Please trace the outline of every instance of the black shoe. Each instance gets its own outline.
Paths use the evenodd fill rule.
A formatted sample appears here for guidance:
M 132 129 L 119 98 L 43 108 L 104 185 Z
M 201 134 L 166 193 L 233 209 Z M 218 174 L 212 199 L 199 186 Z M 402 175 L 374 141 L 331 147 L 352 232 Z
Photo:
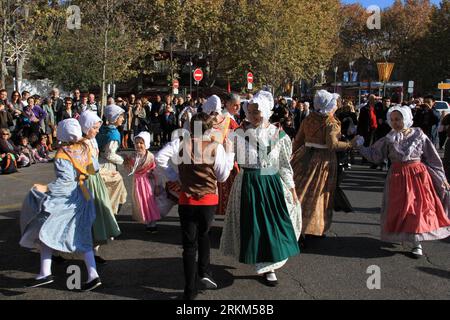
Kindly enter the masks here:
M 276 287 L 278 285 L 278 281 L 276 280 L 269 280 L 268 277 L 269 273 L 270 274 L 274 272 L 269 272 L 264 274 L 264 281 L 267 286 L 272 287 Z
M 54 277 L 51 275 L 50 275 L 46 277 L 38 280 L 36 279 L 29 280 L 25 286 L 25 288 L 33 288 L 40 287 L 45 285 L 50 284 L 54 282 Z
M 218 287 L 217 283 L 216 283 L 212 277 L 208 275 L 203 275 L 205 276 L 201 277 L 200 281 L 206 288 L 207 289 L 217 289 Z
M 154 234 L 158 233 L 158 229 L 157 226 L 147 226 L 145 230 L 146 230 L 146 232 Z
M 97 278 L 87 283 L 84 283 L 82 286 L 81 290 L 82 292 L 86 292 L 91 291 L 102 285 L 100 278 Z
M 104 265 L 108 262 L 107 261 L 99 256 L 96 255 L 95 258 L 96 264 L 103 265 Z
M 198 296 L 198 294 L 197 293 L 193 294 L 188 294 L 184 293 L 181 299 L 184 300 L 189 301 L 196 300 Z
M 57 264 L 63 264 L 67 262 L 68 261 L 64 258 L 60 256 L 52 256 L 52 262 L 56 263 Z

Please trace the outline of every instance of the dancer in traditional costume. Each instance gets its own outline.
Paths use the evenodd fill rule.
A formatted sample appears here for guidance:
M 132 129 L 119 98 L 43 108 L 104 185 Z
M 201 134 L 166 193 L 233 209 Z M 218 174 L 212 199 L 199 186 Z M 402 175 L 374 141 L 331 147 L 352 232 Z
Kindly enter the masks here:
M 97 136 L 97 140 L 100 153 L 99 159 L 100 165 L 100 174 L 104 181 L 110 197 L 113 213 L 117 215 L 121 206 L 126 202 L 127 192 L 121 174 L 117 171 L 117 166 L 123 164 L 124 160 L 121 156 L 117 154 L 121 141 L 120 134 L 117 127 L 121 126 L 124 120 L 124 110 L 116 105 L 110 105 L 105 108 L 105 114 L 108 124 L 101 127 L 100 132 Z
M 234 153 L 231 151 L 232 147 L 226 142 L 226 148 L 211 139 L 211 136 L 206 136 L 207 131 L 211 130 L 213 125 L 213 119 L 205 113 L 198 113 L 193 116 L 191 123 L 192 136 L 184 137 L 182 142 L 179 138 L 168 144 L 156 155 L 157 166 L 163 169 L 169 181 L 180 181 L 181 190 L 179 200 L 179 213 L 182 231 L 184 273 L 185 279 L 184 299 L 189 300 L 195 299 L 198 293 L 197 278 L 209 289 L 217 288 L 210 269 L 210 246 L 209 233 L 214 217 L 219 199 L 217 192 L 217 182 L 222 182 L 227 179 L 234 163 Z M 178 165 L 178 173 L 169 165 L 170 161 Z M 196 122 L 202 131 L 196 132 L 193 127 Z M 198 269 L 196 263 L 197 247 L 198 249 Z
M 95 173 L 94 175 L 91 175 L 87 181 L 87 186 L 93 194 L 96 212 L 96 218 L 93 227 L 93 234 L 95 254 L 96 263 L 103 264 L 106 262 L 99 254 L 99 246 L 105 244 L 121 234 L 121 232 L 113 212 L 107 188 L 99 172 L 99 166 L 98 159 L 99 151 L 96 139 L 95 138 L 101 127 L 102 121 L 98 116 L 96 112 L 89 111 L 87 110 L 82 113 L 79 119 L 80 124 L 85 137 L 85 143 L 89 146 L 92 157 Z
M 225 106 L 225 109 L 222 113 L 222 104 L 220 99 L 217 95 L 212 95 L 203 106 L 203 112 L 204 112 L 212 116 L 214 120 L 213 128 L 212 130 L 215 141 L 222 143 L 228 138 L 229 134 L 239 127 L 234 117 L 239 114 L 240 104 L 240 98 L 236 95 L 230 95 L 227 99 Z M 218 184 L 219 196 L 219 203 L 217 209 L 217 214 L 221 216 L 225 214 L 230 192 L 235 178 L 239 171 L 239 169 L 236 163 L 227 181 Z
M 245 111 L 248 121 L 243 124 L 242 129 L 236 130 L 237 142 L 236 149 L 240 171 L 234 182 L 227 208 L 224 227 L 221 240 L 220 249 L 223 254 L 233 256 L 240 262 L 246 264 L 256 265 L 256 272 L 264 276 L 265 283 L 269 286 L 278 285 L 275 271 L 283 266 L 288 258 L 299 254 L 298 238 L 301 231 L 301 213 L 300 204 L 296 195 L 292 169 L 289 162 L 291 157 L 291 140 L 280 128 L 270 124 L 269 120 L 274 103 L 272 95 L 266 91 L 261 91 L 253 97 Z
M 130 175 L 133 175 L 133 186 L 132 197 L 133 209 L 132 213 L 133 219 L 146 225 L 146 229 L 148 232 L 155 233 L 157 232 L 157 221 L 161 219 L 160 211 L 157 205 L 156 199 L 155 197 L 159 191 L 157 177 L 154 172 L 156 167 L 154 156 L 149 150 L 151 141 L 151 137 L 149 133 L 145 131 L 134 137 L 134 143 L 136 151 L 132 158 L 126 158 L 126 165 L 131 172 Z
M 91 291 L 102 284 L 97 272 L 93 249 L 92 228 L 95 218 L 95 207 L 92 194 L 86 186 L 85 182 L 89 175 L 94 173 L 91 154 L 89 148 L 82 140 L 82 132 L 78 121 L 74 119 L 68 119 L 58 123 L 57 137 L 63 144 L 59 149 L 56 155 L 54 164 L 55 166 L 56 180 L 48 185 L 35 185 L 28 195 L 24 202 L 20 218 L 22 235 L 20 245 L 27 248 L 40 250 L 41 265 L 39 275 L 28 283 L 26 287 L 37 287 L 49 284 L 54 281 L 51 269 L 53 251 L 58 251 L 66 253 L 83 253 L 88 275 L 88 281 L 82 285 L 82 291 Z
M 364 139 L 360 136 L 355 143 L 359 148 L 360 153 L 369 161 L 377 164 L 388 158 L 392 163 L 385 185 L 381 216 L 381 240 L 389 242 L 408 242 L 412 244 L 412 256 L 419 259 L 423 254 L 421 241 L 437 240 L 447 238 L 450 234 L 450 220 L 448 215 L 450 204 L 449 192 L 450 188 L 445 175 L 442 162 L 432 142 L 420 128 L 411 128 L 413 121 L 411 110 L 407 107 L 391 107 L 388 112 L 387 119 L 392 130 L 386 137 L 382 138 L 370 147 L 363 147 Z
M 315 110 L 303 121 L 293 143 L 293 155 L 291 163 L 294 173 L 294 177 L 297 194 L 302 205 L 303 224 L 302 235 L 323 236 L 330 228 L 332 221 L 334 195 L 337 183 L 337 151 L 345 151 L 352 148 L 352 143 L 339 141 L 341 133 L 340 122 L 333 116 L 337 108 L 339 96 L 320 89 L 316 94 L 314 101 Z M 304 238 L 302 244 L 304 245 Z

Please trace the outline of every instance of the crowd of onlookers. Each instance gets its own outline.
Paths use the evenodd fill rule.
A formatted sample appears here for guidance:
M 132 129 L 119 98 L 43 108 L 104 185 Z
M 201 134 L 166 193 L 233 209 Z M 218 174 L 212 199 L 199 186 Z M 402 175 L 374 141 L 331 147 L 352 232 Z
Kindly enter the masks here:
M 14 91 L 9 95 L 3 88 L 0 92 L 0 127 L 2 136 L 0 140 L 0 152 L 2 173 L 14 172 L 17 168 L 43 162 L 51 162 L 51 153 L 56 147 L 56 129 L 59 122 L 69 118 L 77 119 L 84 110 L 91 110 L 102 116 L 102 108 L 93 93 L 82 93 L 77 88 L 70 96 L 62 98 L 58 89 L 53 89 L 48 97 L 33 95 L 26 91 L 21 93 Z M 189 94 L 185 97 L 169 95 L 157 95 L 151 99 L 145 96 L 141 97 L 132 94 L 127 97 L 108 97 L 107 105 L 116 104 L 125 110 L 125 122 L 119 129 L 121 136 L 121 149 L 133 148 L 133 137 L 144 131 L 148 131 L 152 136 L 152 146 L 158 148 L 170 141 L 172 132 L 179 128 L 185 128 L 194 114 L 201 111 L 206 99 L 201 97 L 195 99 Z M 350 140 L 357 134 L 364 137 L 367 147 L 386 135 L 391 130 L 386 119 L 388 109 L 392 106 L 390 97 L 378 97 L 371 95 L 364 98 L 362 105 L 355 106 L 351 100 L 342 99 L 335 116 L 341 122 L 342 134 L 341 139 Z M 401 104 L 410 106 L 414 116 L 414 126 L 422 129 L 436 145 L 442 148 L 447 137 L 447 126 L 443 125 L 443 114 L 434 108 L 435 101 L 432 96 L 416 98 Z M 294 138 L 303 121 L 314 109 L 312 102 L 295 97 L 291 99 L 280 96 L 275 101 L 271 122 L 278 123 L 290 137 Z M 231 94 L 224 101 L 234 100 L 242 105 L 252 98 L 250 93 L 243 100 L 239 95 Z M 238 124 L 245 119 L 244 107 L 233 116 Z M 351 153 L 346 159 L 349 164 L 354 160 Z

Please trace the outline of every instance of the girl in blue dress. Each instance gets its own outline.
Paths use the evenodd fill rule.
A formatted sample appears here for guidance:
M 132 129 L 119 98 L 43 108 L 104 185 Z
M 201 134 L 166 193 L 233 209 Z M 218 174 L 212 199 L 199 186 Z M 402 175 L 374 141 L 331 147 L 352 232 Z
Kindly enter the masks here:
M 51 269 L 52 251 L 58 251 L 66 253 L 82 253 L 87 269 L 88 281 L 82 285 L 81 291 L 90 291 L 101 285 L 101 281 L 97 272 L 93 249 L 92 228 L 95 218 L 95 208 L 92 194 L 85 185 L 85 181 L 90 174 L 94 174 L 90 150 L 82 138 L 82 133 L 80 125 L 76 119 L 67 119 L 58 124 L 57 139 L 63 143 L 56 155 L 54 163 L 55 167 L 56 180 L 47 185 L 35 185 L 26 198 L 23 205 L 20 219 L 22 235 L 20 245 L 27 248 L 40 250 L 40 273 L 28 283 L 26 287 L 39 287 L 54 282 Z

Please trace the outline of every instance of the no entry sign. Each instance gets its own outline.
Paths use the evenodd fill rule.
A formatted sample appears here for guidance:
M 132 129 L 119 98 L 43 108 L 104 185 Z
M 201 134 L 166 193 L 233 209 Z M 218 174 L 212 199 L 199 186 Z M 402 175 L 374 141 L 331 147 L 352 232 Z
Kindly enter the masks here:
M 247 79 L 248 83 L 253 83 L 254 79 L 253 75 L 250 71 L 247 75 Z
M 199 68 L 195 70 L 193 76 L 194 80 L 198 82 L 202 81 L 203 77 L 203 71 Z

